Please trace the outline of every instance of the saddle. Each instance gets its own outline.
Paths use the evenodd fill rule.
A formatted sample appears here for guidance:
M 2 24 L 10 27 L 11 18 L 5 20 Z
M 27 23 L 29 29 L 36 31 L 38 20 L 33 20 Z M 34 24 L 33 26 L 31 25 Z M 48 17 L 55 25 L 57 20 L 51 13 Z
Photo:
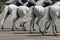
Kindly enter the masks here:
M 14 5 L 18 6 L 22 6 L 23 4 L 18 2 Z
M 44 2 L 44 7 L 46 7 L 51 5 L 53 4 Z
M 31 7 L 36 5 L 33 3 L 29 3 L 28 2 L 27 7 Z

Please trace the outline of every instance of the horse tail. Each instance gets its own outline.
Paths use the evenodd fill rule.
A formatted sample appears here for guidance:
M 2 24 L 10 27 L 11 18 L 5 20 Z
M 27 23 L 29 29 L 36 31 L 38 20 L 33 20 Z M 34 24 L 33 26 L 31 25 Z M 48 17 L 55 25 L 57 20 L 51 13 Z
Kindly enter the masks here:
M 51 7 L 49 5 L 49 7 L 48 11 L 49 9 L 48 14 L 48 15 L 51 20 L 51 14 L 50 16 L 51 11 Z
M 49 8 L 48 11 L 49 9 L 48 13 L 50 14 L 50 6 Z
M 34 11 L 35 6 L 32 6 L 31 9 L 31 16 L 35 16 Z

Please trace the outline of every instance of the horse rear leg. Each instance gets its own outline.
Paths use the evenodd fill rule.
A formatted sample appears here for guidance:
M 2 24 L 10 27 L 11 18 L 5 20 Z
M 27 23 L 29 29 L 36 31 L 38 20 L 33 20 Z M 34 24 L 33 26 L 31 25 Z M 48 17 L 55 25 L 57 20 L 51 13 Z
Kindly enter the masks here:
M 45 28 L 44 28 L 44 31 L 42 32 L 43 35 L 44 33 L 48 33 L 45 31 L 48 30 L 51 24 L 51 19 L 48 19 L 45 24 Z M 49 23 L 49 24 L 48 23 Z M 48 24 L 48 25 L 47 24 Z
M 52 19 L 52 27 L 53 35 L 56 36 L 57 35 L 55 31 L 55 19 Z
M 32 18 L 30 22 L 30 34 L 31 32 L 31 25 L 34 32 L 34 29 L 35 31 L 34 26 L 35 18 L 37 17 L 33 16 L 32 17 Z
M 39 22 L 41 19 L 42 18 L 38 18 L 36 22 L 37 25 L 39 29 L 40 34 L 42 32 L 41 29 L 40 25 L 39 27 Z
M 57 29 L 56 24 L 55 25 L 55 29 L 56 33 L 59 33 Z
M 8 12 L 3 19 L 1 23 L 1 29 L 4 29 L 3 25 L 5 21 L 9 15 Z
M 15 20 L 14 18 L 13 21 L 12 31 L 14 31 L 14 26 L 17 30 L 18 29 L 15 24 L 15 23 L 19 18 L 18 16 Z
M 47 33 L 46 31 L 48 30 L 51 24 L 51 20 L 48 20 L 45 25 L 45 29 L 44 32 Z
M 20 27 L 22 27 L 22 30 L 25 31 L 26 31 L 25 25 L 26 23 L 27 22 L 22 20 L 26 20 L 24 18 L 24 16 L 21 17 Z

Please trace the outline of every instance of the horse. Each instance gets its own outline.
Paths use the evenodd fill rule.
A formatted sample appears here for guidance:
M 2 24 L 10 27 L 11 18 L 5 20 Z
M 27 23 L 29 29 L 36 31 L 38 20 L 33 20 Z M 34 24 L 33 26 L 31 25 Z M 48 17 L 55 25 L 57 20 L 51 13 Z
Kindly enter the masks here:
M 25 6 L 19 6 L 18 11 L 19 14 L 21 18 L 21 21 L 20 26 L 22 26 L 22 28 L 25 32 L 26 30 L 25 25 L 26 21 L 23 20 L 26 20 L 29 14 L 29 8 Z
M 54 25 L 55 27 L 56 31 L 55 29 L 56 33 L 58 33 L 57 30 L 55 23 L 56 22 L 52 20 L 56 19 L 54 17 L 55 17 L 53 13 L 55 11 L 53 10 L 52 12 L 51 7 L 53 5 L 46 7 L 45 8 L 41 6 L 37 6 L 33 7 L 32 11 L 33 9 L 32 14 L 32 18 L 30 24 L 30 31 L 31 33 L 31 28 L 32 22 L 33 24 L 36 17 L 38 18 L 38 19 L 36 23 L 38 26 L 39 27 L 39 22 L 41 19 L 42 18 L 47 14 L 47 18 L 48 17 L 45 25 L 45 29 L 44 30 L 48 29 L 46 27 L 49 22 L 49 26 L 48 24 L 49 27 L 52 22 L 52 29 L 54 29 Z M 43 33 L 40 28 L 39 29 L 42 34 L 43 34 Z M 56 35 L 54 31 L 55 30 L 53 30 L 53 34 Z M 44 33 L 46 32 L 45 30 Z M 56 13 L 55 15 L 57 15 Z M 51 17 L 52 15 L 53 17 Z M 41 8 L 42 8 L 42 9 L 41 10 Z M 52 9 L 53 9 L 53 8 L 52 7 Z M 43 10 L 43 11 L 42 12 L 42 10 Z M 51 15 L 50 16 L 50 14 L 51 14 Z
M 36 5 L 38 5 L 42 6 L 43 4 L 41 3 L 45 0 L 40 0 L 36 2 Z M 24 24 L 26 23 L 28 19 L 27 16 L 26 14 L 25 19 L 22 20 L 24 21 L 22 22 L 26 22 L 24 23 L 22 23 L 24 27 L 26 25 Z M 28 15 L 32 14 L 31 13 L 32 10 L 33 12 L 32 8 L 33 10 L 33 6 L 29 8 L 30 10 L 30 11 Z M 34 26 L 34 22 L 32 27 L 33 31 L 35 31 Z M 24 5 L 26 6 L 28 3 L 27 1 Z
M 44 0 L 39 0 L 39 1 L 37 1 L 36 6 L 32 7 L 32 10 L 31 10 L 31 16 L 32 16 L 32 18 L 30 22 L 30 32 L 31 32 L 31 24 L 33 28 L 33 30 L 36 30 L 34 29 L 34 22 L 35 22 L 35 18 L 37 17 L 38 18 L 36 23 L 39 28 L 39 29 L 41 33 L 41 30 L 39 26 L 39 22 L 45 13 L 44 13 L 44 10 L 45 8 L 43 7 L 43 2 Z M 35 14 L 37 14 L 35 15 Z M 41 16 L 39 17 L 39 16 Z M 41 18 L 40 17 L 41 17 Z
M 13 4 L 10 4 L 10 5 L 6 7 L 2 13 L 4 13 L 5 14 L 3 19 L 1 23 L 1 28 L 3 29 L 4 28 L 3 25 L 6 19 L 10 14 L 11 16 L 11 18 L 13 22 L 12 31 L 14 31 L 14 27 L 16 27 L 15 24 L 16 20 L 20 18 L 21 16 L 23 19 L 23 15 L 24 17 L 27 12 L 28 12 L 29 8 L 25 6 L 19 6 L 19 7 Z M 23 8 L 24 8 L 24 9 L 23 10 Z M 19 11 L 20 11 L 20 12 L 19 13 Z
M 35 17 L 34 17 L 35 15 L 33 14 L 35 12 L 36 13 L 36 11 L 34 11 L 35 10 L 35 8 L 38 8 L 38 12 L 40 10 L 40 12 L 44 14 L 44 7 L 42 7 L 43 6 L 43 2 L 44 0 L 39 0 L 39 1 L 37 1 L 36 6 L 34 8 L 32 7 L 30 8 L 30 11 L 34 11 L 34 12 L 32 12 L 30 14 L 32 14 L 32 19 L 31 19 L 30 26 L 32 25 L 33 28 L 33 32 L 35 29 L 34 29 L 34 21 L 35 21 Z M 38 23 L 40 18 L 38 16 L 37 25 L 39 26 Z M 31 30 L 31 27 L 30 27 L 30 30 Z M 39 30 L 42 30 L 39 28 Z M 25 4 L 26 5 L 27 3 Z M 41 7 L 41 8 L 38 7 Z M 25 22 L 25 19 L 24 22 Z M 38 6 L 38 5 L 40 5 Z M 41 10 L 40 9 L 41 9 Z M 38 15 L 39 16 L 39 15 Z M 40 15 L 41 16 L 41 15 Z M 41 31 L 40 32 L 41 32 Z
M 55 4 L 60 6 L 60 1 L 56 2 Z
M 54 5 L 50 6 L 50 13 L 48 17 L 51 17 L 49 18 L 50 20 L 51 21 L 49 25 L 52 23 L 52 27 L 53 33 L 54 35 L 58 35 L 55 33 L 59 33 L 57 30 L 56 24 L 55 21 L 56 23 L 56 18 L 60 19 L 60 2 L 56 2 Z M 44 33 L 46 30 L 45 28 Z M 56 32 L 54 32 L 55 29 Z M 50 19 L 50 18 L 51 18 L 52 19 Z M 49 21 L 49 20 L 48 19 L 48 21 Z
M 15 5 L 12 4 L 4 8 L 3 12 L 1 13 L 4 13 L 4 17 L 1 23 L 1 28 L 4 29 L 3 25 L 7 17 L 10 15 L 12 16 L 13 23 L 14 24 L 15 19 L 14 21 L 14 19 L 18 16 L 16 16 L 17 8 L 19 8 Z M 14 26 L 16 25 L 14 25 L 13 24 L 12 28 L 13 29 L 13 26 Z
M 40 0 L 38 1 L 37 1 L 36 5 L 44 6 L 43 5 L 43 1 L 45 0 Z M 23 20 L 23 21 L 22 25 L 25 26 L 25 24 L 28 18 L 27 19 L 27 14 Z M 34 26 L 34 22 L 32 27 L 33 29 L 33 31 L 35 31 Z M 33 7 L 30 7 L 30 11 L 33 11 L 32 8 Z M 24 5 L 26 6 L 28 3 L 27 1 Z M 30 12 L 30 14 L 31 14 L 31 13 Z M 28 13 L 28 15 L 29 15 L 29 14 Z

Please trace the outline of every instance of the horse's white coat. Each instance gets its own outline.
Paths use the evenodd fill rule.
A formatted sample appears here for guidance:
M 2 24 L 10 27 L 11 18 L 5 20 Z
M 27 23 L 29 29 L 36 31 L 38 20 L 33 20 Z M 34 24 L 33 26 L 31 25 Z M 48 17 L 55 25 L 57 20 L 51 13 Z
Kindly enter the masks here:
M 19 6 L 19 7 L 13 4 L 12 4 L 8 6 L 7 6 L 2 13 L 4 13 L 5 14 L 3 19 L 1 23 L 1 25 L 2 27 L 8 15 L 9 16 L 8 14 L 7 16 L 8 12 L 7 14 L 8 10 L 11 16 L 11 19 L 13 22 L 12 30 L 14 30 L 15 23 L 18 18 L 17 19 L 18 15 L 17 17 L 17 12 L 18 12 L 19 16 L 23 19 L 23 18 L 27 13 L 28 15 L 29 8 L 25 6 Z M 18 10 L 18 11 L 17 11 L 17 10 Z
M 5 13 L 4 17 L 2 21 L 1 25 L 3 25 L 5 18 L 6 15 L 8 11 L 12 14 L 11 15 L 12 20 L 15 20 L 17 17 L 16 12 L 17 14 L 17 10 L 18 8 L 18 13 L 22 18 L 23 20 L 21 21 L 27 21 L 26 18 L 27 18 L 29 14 L 28 15 L 29 11 L 29 8 L 25 6 L 20 6 L 18 7 L 12 4 L 8 6 L 7 6 L 2 13 Z M 36 3 L 38 4 L 34 7 L 34 10 L 32 6 L 32 10 L 30 10 L 32 14 L 31 17 L 32 15 L 32 20 L 34 20 L 33 14 L 34 15 L 35 14 L 36 15 L 38 19 L 36 23 L 40 22 L 38 21 L 41 20 L 41 17 L 42 19 L 45 15 L 46 13 L 48 17 L 49 12 L 48 14 L 49 8 L 49 7 L 44 8 L 45 7 L 41 7 L 43 6 L 43 1 L 45 0 L 40 0 Z M 60 16 L 60 2 L 59 2 L 55 4 L 51 6 L 50 5 L 51 10 L 50 11 L 50 16 L 55 20 L 56 17 Z M 30 21 L 33 22 L 35 21 Z M 38 24 L 38 26 L 39 26 L 39 25 Z
M 32 14 L 32 20 L 31 23 L 34 23 L 35 17 L 36 16 L 38 19 L 36 23 L 37 23 L 37 25 L 39 26 L 38 24 L 40 19 L 41 20 L 41 18 L 43 18 L 45 15 L 42 14 L 47 14 L 46 16 L 47 16 L 47 18 L 48 19 L 47 22 L 51 20 L 52 26 L 54 27 L 55 26 L 55 21 L 57 17 L 60 17 L 60 6 L 59 5 L 60 5 L 60 3 L 59 2 L 55 4 L 47 7 L 45 7 L 45 10 L 44 7 L 42 7 L 43 6 L 43 1 L 42 2 L 40 1 L 40 6 L 35 6 L 33 12 L 32 12 L 33 14 Z M 53 34 L 55 34 L 55 32 L 54 32 L 54 28 L 52 28 L 53 29 Z M 43 12 L 42 10 L 44 10 Z M 36 15 L 34 16 L 34 15 Z M 39 3 L 39 2 L 38 2 Z M 42 9 L 41 9 L 42 8 Z M 51 19 L 50 19 L 51 18 Z M 32 24 L 31 24 L 32 25 Z M 47 24 L 46 24 L 47 25 Z M 30 29 L 31 30 L 31 29 Z
M 19 6 L 18 13 L 21 17 L 21 19 L 22 17 L 21 22 L 26 21 L 27 21 L 27 19 L 29 15 L 29 8 L 25 6 Z
M 9 11 L 9 12 L 11 16 L 12 21 L 14 21 L 15 18 L 16 20 L 17 15 L 16 17 L 17 9 L 18 7 L 12 4 L 8 6 L 3 10 L 2 14 L 3 13 L 4 13 L 4 17 L 1 23 L 1 27 L 3 28 L 3 25 L 7 17 L 9 16 L 7 12 Z M 15 26 L 15 25 L 14 24 L 14 26 Z
M 11 15 L 12 21 L 14 17 L 16 20 L 17 15 L 16 15 L 18 7 L 15 5 L 11 4 L 11 6 L 10 4 L 8 9 L 11 14 Z

